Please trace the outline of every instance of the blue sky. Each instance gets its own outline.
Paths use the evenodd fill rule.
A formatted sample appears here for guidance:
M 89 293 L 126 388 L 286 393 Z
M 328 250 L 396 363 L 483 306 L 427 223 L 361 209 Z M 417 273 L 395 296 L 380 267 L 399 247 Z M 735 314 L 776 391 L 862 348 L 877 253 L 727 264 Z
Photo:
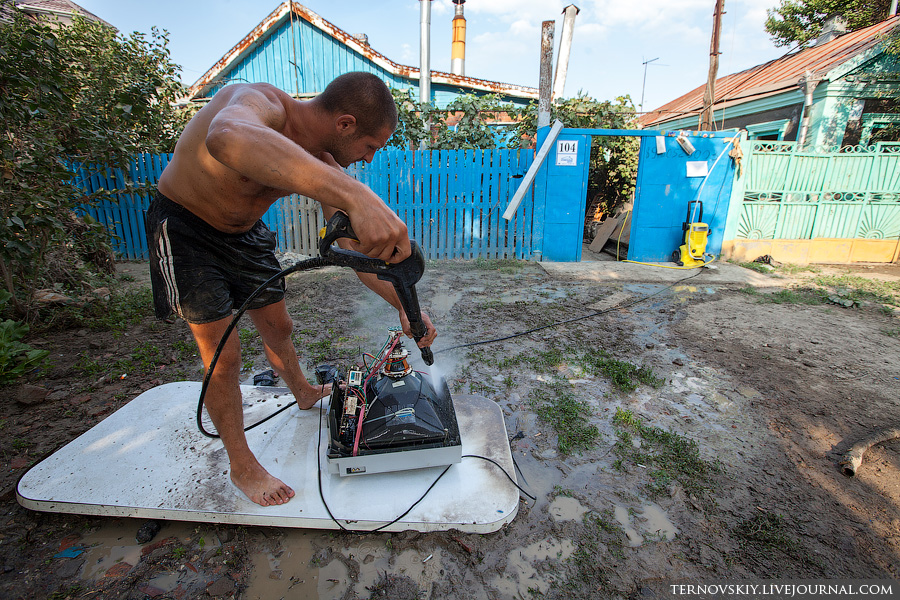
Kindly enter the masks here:
M 573 96 L 580 90 L 601 101 L 629 93 L 636 106 L 644 93 L 644 107 L 649 111 L 705 83 L 709 64 L 709 49 L 715 0 L 576 0 L 581 11 L 577 18 L 564 97 Z M 182 67 L 182 81 L 190 85 L 280 4 L 277 0 L 155 0 L 151 2 L 131 0 L 76 0 L 80 5 L 117 27 L 122 33 L 149 32 L 154 25 L 169 32 L 173 61 Z M 467 0 L 465 7 L 467 22 L 466 76 L 537 87 L 541 21 L 557 19 L 556 42 L 561 37 L 563 8 L 573 2 L 558 0 Z M 419 66 L 419 0 L 305 0 L 301 3 L 349 34 L 366 33 L 373 48 L 397 63 Z M 767 9 L 776 6 L 779 0 L 726 0 L 722 31 L 719 76 L 734 73 L 783 55 L 787 49 L 774 47 L 763 27 Z M 452 4 L 451 0 L 432 0 L 432 70 L 450 71 Z M 644 61 L 659 59 L 649 63 L 644 87 Z

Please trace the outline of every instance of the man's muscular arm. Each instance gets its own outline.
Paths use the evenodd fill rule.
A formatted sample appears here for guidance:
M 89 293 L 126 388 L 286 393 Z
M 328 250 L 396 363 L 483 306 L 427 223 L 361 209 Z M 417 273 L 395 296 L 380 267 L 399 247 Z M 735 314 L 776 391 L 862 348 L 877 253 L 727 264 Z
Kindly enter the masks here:
M 287 125 L 288 116 L 283 100 L 294 101 L 288 97 L 282 99 L 276 90 L 267 86 L 241 86 L 232 92 L 226 104 L 211 121 L 206 138 L 206 147 L 213 158 L 251 180 L 264 186 L 311 197 L 325 204 L 346 211 L 350 216 L 359 239 L 354 249 L 370 256 L 391 262 L 402 260 L 411 254 L 406 226 L 367 186 L 315 158 L 305 149 L 282 133 Z

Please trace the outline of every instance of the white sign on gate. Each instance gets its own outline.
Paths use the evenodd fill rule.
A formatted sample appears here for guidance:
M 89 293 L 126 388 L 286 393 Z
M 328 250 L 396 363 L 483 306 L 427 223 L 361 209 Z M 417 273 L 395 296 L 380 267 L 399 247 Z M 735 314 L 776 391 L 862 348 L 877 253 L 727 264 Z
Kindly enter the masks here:
M 578 144 L 578 140 L 558 140 L 557 143 L 556 162 L 556 166 L 577 166 Z

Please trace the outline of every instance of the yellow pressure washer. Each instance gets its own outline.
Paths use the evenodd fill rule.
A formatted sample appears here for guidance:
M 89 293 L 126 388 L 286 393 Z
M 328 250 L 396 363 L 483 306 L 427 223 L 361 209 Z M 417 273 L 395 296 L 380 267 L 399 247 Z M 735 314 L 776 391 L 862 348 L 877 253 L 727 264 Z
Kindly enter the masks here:
M 705 254 L 709 229 L 708 225 L 702 222 L 703 216 L 703 209 L 701 200 L 693 200 L 688 203 L 687 215 L 686 220 L 683 224 L 684 242 L 672 255 L 672 261 L 679 266 L 690 267 L 697 267 L 707 264 L 705 258 L 710 255 Z M 692 214 L 695 203 L 699 209 L 699 213 L 695 222 Z

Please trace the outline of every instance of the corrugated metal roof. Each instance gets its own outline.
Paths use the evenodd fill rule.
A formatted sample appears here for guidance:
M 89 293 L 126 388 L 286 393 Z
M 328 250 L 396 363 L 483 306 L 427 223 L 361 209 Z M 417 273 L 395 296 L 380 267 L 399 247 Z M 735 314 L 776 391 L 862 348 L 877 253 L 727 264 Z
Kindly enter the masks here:
M 814 77 L 821 78 L 827 75 L 830 71 L 878 44 L 884 35 L 891 31 L 900 20 L 900 16 L 894 16 L 875 25 L 849 33 L 823 44 L 789 54 L 738 73 L 716 79 L 714 108 L 725 108 L 795 89 L 807 70 L 812 72 Z M 642 116 L 639 120 L 642 127 L 653 127 L 660 123 L 700 112 L 706 83 L 690 92 Z
M 302 5 L 288 0 L 280 5 L 227 53 L 209 70 L 194 83 L 189 90 L 189 99 L 202 98 L 217 85 L 217 79 L 226 69 L 242 60 L 283 20 L 288 19 L 292 8 L 295 15 L 368 59 L 392 75 L 408 79 L 419 79 L 419 69 L 394 62 L 348 33 L 342 30 Z M 537 99 L 539 91 L 535 88 L 497 82 L 436 71 L 431 71 L 431 83 L 452 85 L 467 89 L 527 99 Z

